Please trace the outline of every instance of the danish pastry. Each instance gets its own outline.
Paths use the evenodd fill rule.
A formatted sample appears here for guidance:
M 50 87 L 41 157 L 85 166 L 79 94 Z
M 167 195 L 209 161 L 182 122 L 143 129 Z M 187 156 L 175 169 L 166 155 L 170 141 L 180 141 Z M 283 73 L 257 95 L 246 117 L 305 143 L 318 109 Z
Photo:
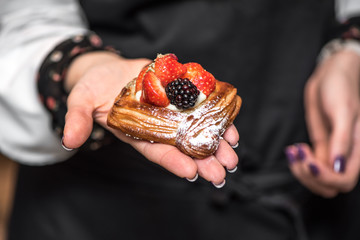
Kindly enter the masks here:
M 202 159 L 214 153 L 217 149 L 220 142 L 220 138 L 233 121 L 239 112 L 242 101 L 237 94 L 237 89 L 228 83 L 217 80 L 199 64 L 195 63 L 182 64 L 177 61 L 177 57 L 173 54 L 158 55 L 154 61 L 140 72 L 139 76 L 126 85 L 116 98 L 113 106 L 108 115 L 107 123 L 111 128 L 119 129 L 127 135 L 138 139 L 167 144 L 175 146 L 184 153 L 194 158 Z

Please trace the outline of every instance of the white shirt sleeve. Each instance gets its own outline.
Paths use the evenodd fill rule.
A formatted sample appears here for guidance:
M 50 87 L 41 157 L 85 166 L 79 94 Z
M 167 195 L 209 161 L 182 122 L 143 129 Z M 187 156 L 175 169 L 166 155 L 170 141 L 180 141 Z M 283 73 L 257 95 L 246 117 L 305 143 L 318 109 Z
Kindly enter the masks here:
M 0 151 L 11 159 L 25 164 L 36 165 L 49 164 L 67 159 L 72 154 L 62 149 L 60 141 L 51 128 L 51 118 L 39 100 L 36 82 L 36 74 L 44 58 L 57 44 L 73 35 L 80 34 L 87 31 L 86 22 L 82 16 L 82 12 L 76 0 L 0 0 L 0 119 Z
M 360 0 L 336 0 L 336 4 L 335 9 L 337 18 L 340 23 L 344 22 L 350 18 L 352 17 L 359 16 L 360 16 Z

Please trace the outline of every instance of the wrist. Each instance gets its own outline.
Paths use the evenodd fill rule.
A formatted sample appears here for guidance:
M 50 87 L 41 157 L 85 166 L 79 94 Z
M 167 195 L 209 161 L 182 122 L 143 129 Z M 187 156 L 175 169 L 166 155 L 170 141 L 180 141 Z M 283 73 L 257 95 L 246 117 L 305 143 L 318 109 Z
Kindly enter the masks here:
M 360 57 L 360 17 L 352 18 L 340 25 L 335 33 L 335 38 L 327 43 L 322 49 L 320 53 L 318 58 L 319 62 L 320 62 L 339 52 L 347 51 L 352 52 L 356 54 Z
M 355 56 L 355 55 L 360 58 L 360 42 L 356 40 L 350 39 L 344 39 L 346 40 L 340 39 L 334 39 L 325 45 L 319 55 L 318 60 L 320 63 L 331 56 L 341 52 L 348 52 L 353 54 L 350 54 Z
M 69 68 L 76 60 L 84 55 L 97 52 L 103 53 L 107 51 L 112 52 L 112 56 L 116 55 L 115 50 L 110 47 L 103 46 L 102 41 L 96 34 L 89 32 L 88 34 L 75 36 L 60 43 L 46 56 L 39 70 L 37 78 L 37 84 L 40 98 L 52 117 L 52 128 L 60 135 L 62 135 L 63 128 L 65 124 L 65 115 L 67 111 L 67 99 L 69 91 L 72 87 L 74 81 L 67 83 L 65 83 Z M 64 84 L 68 85 L 66 88 Z

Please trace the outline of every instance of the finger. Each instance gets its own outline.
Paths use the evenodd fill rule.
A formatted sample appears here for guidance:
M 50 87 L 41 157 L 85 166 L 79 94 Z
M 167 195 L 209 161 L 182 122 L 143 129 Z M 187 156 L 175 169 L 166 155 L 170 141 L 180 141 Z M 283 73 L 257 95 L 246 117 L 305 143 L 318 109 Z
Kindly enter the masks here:
M 311 157 L 311 153 L 305 153 L 303 145 L 306 145 L 304 144 L 297 144 L 287 147 L 286 152 L 287 157 L 289 162 L 289 167 L 292 172 L 296 178 L 297 177 L 300 181 L 304 177 L 306 180 L 306 176 L 310 173 L 306 170 L 304 170 L 306 165 L 308 165 L 307 157 L 308 159 L 310 155 Z
M 169 145 L 157 143 L 151 143 L 144 141 L 135 140 L 129 137 L 127 141 L 130 144 L 138 151 L 142 154 L 149 160 L 163 167 L 174 174 L 180 177 L 190 179 L 196 179 L 197 174 L 202 177 L 206 180 L 213 183 L 216 187 L 222 187 L 225 182 L 225 178 L 226 174 L 224 168 L 215 156 L 210 156 L 204 159 L 195 159 L 195 160 L 179 151 L 176 147 Z
M 213 183 L 216 187 L 223 186 L 226 174 L 223 166 L 214 155 L 208 157 L 204 159 L 194 159 L 184 154 L 175 147 L 170 145 L 157 143 L 151 143 L 144 141 L 135 140 L 131 138 L 118 135 L 119 138 L 122 139 L 133 146 L 138 151 L 142 154 L 149 160 L 163 167 L 169 171 L 180 177 L 190 179 L 195 179 L 198 175 L 202 177 L 206 180 Z M 223 161 L 229 166 L 236 165 L 233 154 L 230 152 L 230 156 L 224 156 L 226 151 L 231 149 L 231 152 L 234 152 L 232 148 L 224 141 L 219 146 L 221 152 L 219 157 L 224 157 Z M 237 156 L 235 156 L 236 160 Z
M 307 84 L 305 92 L 305 116 L 308 130 L 309 134 L 310 140 L 314 149 L 315 154 L 317 161 L 327 162 L 328 156 L 328 129 L 322 110 L 319 105 L 319 100 L 318 83 L 312 78 Z M 319 77 L 318 74 L 314 77 Z
M 232 124 L 225 132 L 223 135 L 223 138 L 233 147 L 237 146 L 238 144 L 239 138 L 239 134 L 235 126 Z
M 353 126 L 352 120 L 343 118 L 345 119 L 337 120 L 334 124 L 334 130 L 330 137 L 330 159 L 333 165 L 334 171 L 340 173 L 344 173 L 347 159 L 352 145 L 352 138 Z
M 350 156 L 349 156 L 347 164 L 347 167 L 344 173 L 340 175 L 340 180 L 338 180 L 338 184 L 341 184 L 340 188 L 342 192 L 348 192 L 352 190 L 356 185 L 358 181 L 360 168 L 360 119 L 358 119 L 355 125 L 354 129 L 354 133 L 352 134 L 353 138 L 353 145 Z
M 216 187 L 221 187 L 224 185 L 225 181 L 226 172 L 225 172 L 224 168 L 215 156 L 212 155 L 204 159 L 195 159 L 195 163 L 196 163 L 198 167 L 198 171 L 199 175 L 208 181 L 213 183 Z
M 197 174 L 197 165 L 192 158 L 184 154 L 175 147 L 170 145 L 158 143 L 151 143 L 146 141 L 142 141 L 136 140 L 129 138 L 129 143 L 138 151 L 142 154 L 149 160 L 161 166 L 167 170 L 180 177 L 183 178 L 193 179 Z
M 356 117 L 357 113 L 357 109 L 351 106 L 351 99 L 345 99 L 343 104 L 338 104 L 334 103 L 333 106 L 332 115 L 330 115 L 331 124 L 333 127 L 330 137 L 330 161 L 332 162 L 333 166 L 335 172 L 342 173 L 345 171 L 346 159 L 348 158 L 351 148 L 355 122 Z
M 328 173 L 323 169 L 326 168 L 323 163 L 317 163 L 311 150 L 306 144 L 296 144 L 298 145 L 289 146 L 286 150 L 287 156 L 289 160 L 289 167 L 293 174 L 299 181 L 302 184 L 315 194 L 328 198 L 333 197 L 337 195 L 339 191 L 331 186 L 326 185 L 320 182 L 319 179 L 322 176 Z
M 323 163 L 316 160 L 310 149 L 306 144 L 302 144 L 295 147 L 290 148 L 294 155 L 299 154 L 295 152 L 302 148 L 303 156 L 305 156 L 303 161 L 298 161 L 297 163 L 290 165 L 290 167 L 294 175 L 306 186 L 313 191 L 325 197 L 331 197 L 335 196 L 339 192 L 347 192 L 353 189 L 357 183 L 360 166 L 360 141 L 358 138 L 354 147 L 354 150 L 349 161 L 349 170 L 347 170 L 345 174 L 340 175 L 336 173 L 330 168 Z M 358 126 L 357 134 L 360 134 L 360 122 Z
M 67 114 L 66 114 L 63 140 L 63 144 L 68 148 L 75 149 L 73 148 L 78 148 L 87 140 L 91 133 L 93 126 L 93 119 L 92 114 L 94 109 L 93 106 L 93 99 L 90 95 L 90 93 L 81 87 L 74 87 L 68 98 L 67 104 L 68 108 Z
M 238 163 L 238 157 L 237 155 L 231 146 L 224 140 L 220 140 L 220 143 L 218 149 L 215 153 L 215 156 L 222 165 L 227 168 L 229 172 L 234 172 Z

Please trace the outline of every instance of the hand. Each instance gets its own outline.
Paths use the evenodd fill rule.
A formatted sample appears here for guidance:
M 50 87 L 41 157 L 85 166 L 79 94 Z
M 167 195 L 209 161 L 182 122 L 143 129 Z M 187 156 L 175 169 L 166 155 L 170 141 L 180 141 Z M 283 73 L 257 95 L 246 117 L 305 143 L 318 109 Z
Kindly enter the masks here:
M 110 131 L 121 140 L 131 145 L 149 160 L 163 167 L 178 176 L 184 178 L 193 179 L 199 175 L 205 179 L 211 182 L 216 186 L 222 186 L 226 175 L 224 168 L 231 169 L 235 169 L 238 161 L 238 157 L 230 145 L 236 145 L 239 138 L 236 128 L 232 126 L 225 132 L 224 137 L 225 140 L 221 140 L 219 147 L 215 154 L 205 159 L 199 160 L 193 159 L 179 151 L 176 147 L 168 145 L 157 143 L 152 144 L 146 141 L 140 141 L 126 136 L 120 131 L 108 127 L 106 123 L 107 115 L 113 104 L 115 98 L 123 87 L 137 75 L 143 67 L 151 61 L 144 59 L 137 59 L 131 60 L 122 58 L 114 54 L 105 52 L 95 52 L 86 54 L 77 58 L 71 66 L 69 70 L 66 82 L 66 88 L 70 93 L 68 99 L 68 111 L 66 117 L 63 142 L 66 147 L 71 148 L 78 148 L 84 143 L 91 133 L 94 120 L 105 128 Z
M 307 83 L 305 90 L 305 106 L 306 118 L 310 139 L 313 149 L 305 144 L 301 144 L 294 146 L 290 146 L 287 150 L 288 157 L 291 161 L 290 168 L 294 175 L 306 186 L 312 191 L 325 197 L 333 197 L 342 192 L 349 192 L 354 188 L 358 180 L 360 168 L 360 106 L 359 91 L 360 69 L 360 57 L 356 54 L 350 51 L 343 50 L 330 57 L 320 64 Z

